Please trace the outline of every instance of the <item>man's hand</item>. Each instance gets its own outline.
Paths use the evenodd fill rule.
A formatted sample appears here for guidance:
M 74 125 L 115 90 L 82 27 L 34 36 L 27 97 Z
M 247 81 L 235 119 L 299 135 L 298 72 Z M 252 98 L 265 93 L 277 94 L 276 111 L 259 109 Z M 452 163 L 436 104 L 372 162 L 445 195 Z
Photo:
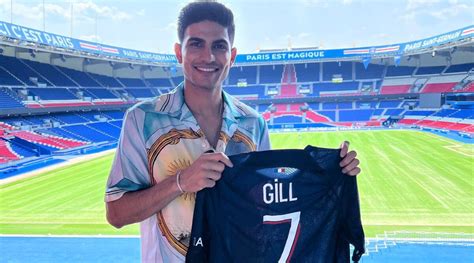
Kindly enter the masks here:
M 223 153 L 204 153 L 186 169 L 182 170 L 180 177 L 180 183 L 182 187 L 185 192 L 197 192 L 205 188 L 210 188 L 214 186 L 217 180 L 221 179 L 221 174 L 226 167 L 224 166 L 233 167 L 233 165 L 228 157 Z
M 354 176 L 358 175 L 361 171 L 361 170 L 358 166 L 360 162 L 359 161 L 356 157 L 357 153 L 353 151 L 348 152 L 349 148 L 349 143 L 348 141 L 344 141 L 340 146 L 341 150 L 340 155 L 343 159 L 340 163 L 340 167 L 342 168 L 342 172 L 347 175 Z

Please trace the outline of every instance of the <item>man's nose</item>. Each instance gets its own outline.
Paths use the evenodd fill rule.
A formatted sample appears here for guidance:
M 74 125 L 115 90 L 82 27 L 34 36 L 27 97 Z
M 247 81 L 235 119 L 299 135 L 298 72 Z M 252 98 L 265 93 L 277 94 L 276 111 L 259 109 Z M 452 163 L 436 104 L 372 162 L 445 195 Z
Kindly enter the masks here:
M 215 56 L 213 52 L 212 47 L 205 47 L 201 55 L 202 59 L 206 62 L 214 62 L 215 60 Z

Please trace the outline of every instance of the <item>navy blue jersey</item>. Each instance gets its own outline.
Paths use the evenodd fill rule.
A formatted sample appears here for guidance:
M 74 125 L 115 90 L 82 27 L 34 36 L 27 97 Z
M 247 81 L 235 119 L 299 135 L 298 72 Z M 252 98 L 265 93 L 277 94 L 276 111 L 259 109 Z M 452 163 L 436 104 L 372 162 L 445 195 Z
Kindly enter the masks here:
M 361 223 L 356 178 L 343 175 L 339 163 L 341 161 L 339 149 L 325 149 L 308 146 L 303 150 L 278 150 L 257 152 L 235 155 L 230 157 L 234 167 L 225 169 L 222 177 L 213 188 L 207 188 L 197 193 L 190 243 L 186 258 L 188 262 L 350 262 L 349 242 L 355 247 L 352 259 L 357 262 L 364 251 L 364 233 Z

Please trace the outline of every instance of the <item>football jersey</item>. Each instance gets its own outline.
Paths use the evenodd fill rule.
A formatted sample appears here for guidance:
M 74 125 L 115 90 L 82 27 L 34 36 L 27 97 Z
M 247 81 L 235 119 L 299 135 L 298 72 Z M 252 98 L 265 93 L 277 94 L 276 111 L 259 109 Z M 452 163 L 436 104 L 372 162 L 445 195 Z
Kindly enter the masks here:
M 341 160 L 339 149 L 325 149 L 308 146 L 303 150 L 278 150 L 247 153 L 229 156 L 234 166 L 224 170 L 222 177 L 213 188 L 206 188 L 197 193 L 190 243 L 186 258 L 188 262 L 350 262 L 350 242 L 355 247 L 352 258 L 356 263 L 364 252 L 364 234 L 361 222 L 356 178 L 342 174 L 339 164 Z

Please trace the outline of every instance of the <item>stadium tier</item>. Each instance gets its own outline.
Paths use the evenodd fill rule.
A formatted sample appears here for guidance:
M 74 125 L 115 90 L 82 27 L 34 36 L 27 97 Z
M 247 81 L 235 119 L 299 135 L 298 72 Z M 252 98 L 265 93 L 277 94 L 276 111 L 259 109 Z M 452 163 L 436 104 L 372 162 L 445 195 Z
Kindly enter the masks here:
M 416 75 L 434 75 L 441 74 L 447 66 L 437 66 L 435 67 L 419 67 L 415 74 Z
M 86 73 L 78 70 L 68 69 L 70 68 L 60 67 L 62 68 L 57 67 L 57 69 L 66 75 L 73 81 L 79 85 L 77 86 L 88 87 L 100 87 L 104 85 L 102 85 L 91 77 Z
M 260 78 L 259 79 L 259 83 L 281 83 L 282 81 L 283 67 L 285 66 L 281 65 L 273 65 L 269 66 L 260 66 L 259 69 L 259 74 Z
M 424 67 L 397 66 L 371 63 L 365 67 L 361 62 L 328 62 L 279 65 L 239 66 L 232 68 L 228 79 L 225 84 L 227 90 L 241 99 L 248 100 L 288 97 L 323 97 L 400 94 L 470 92 L 474 88 L 469 74 L 474 64 L 470 63 L 454 64 L 447 66 Z M 32 108 L 95 105 L 133 103 L 139 100 L 156 96 L 170 90 L 173 86 L 182 81 L 182 76 L 171 76 L 156 78 L 134 78 L 117 77 L 73 69 L 58 65 L 53 65 L 27 59 L 0 55 L 0 84 L 3 88 L 0 93 L 0 99 L 5 100 L 1 108 L 27 107 Z
M 322 65 L 322 71 L 323 81 L 331 81 L 336 78 L 338 78 L 346 80 L 351 80 L 353 79 L 352 68 L 352 62 L 327 62 Z
M 410 76 L 412 75 L 416 68 L 417 67 L 407 66 L 388 66 L 387 68 L 386 77 L 393 77 Z
M 24 59 L 19 59 L 20 62 L 24 63 L 26 67 L 28 67 L 35 73 L 39 76 L 46 80 L 54 86 L 71 87 L 78 86 L 69 76 L 62 72 L 56 67 L 52 65 L 33 61 Z
M 20 101 L 20 100 L 13 95 L 11 95 L 11 93 L 12 91 L 5 88 L 0 88 L 0 109 L 6 109 L 23 108 L 24 106 Z
M 356 79 L 381 79 L 383 75 L 383 71 L 385 70 L 385 66 L 383 65 L 369 64 L 367 68 L 366 69 L 362 63 L 355 63 L 355 73 Z
M 409 91 L 411 87 L 411 85 L 392 85 L 390 86 L 386 85 L 388 86 L 382 86 L 382 88 L 380 92 L 380 94 L 404 94 L 409 93 Z
M 37 96 L 39 100 L 74 100 L 79 99 L 67 89 L 57 88 L 49 88 L 43 87 L 41 88 L 32 88 L 28 89 L 29 93 L 29 95 L 36 96 Z
M 147 86 L 143 80 L 142 79 L 126 78 L 118 78 L 116 79 L 124 85 L 122 86 L 131 87 L 145 87 Z
M 53 148 L 62 149 L 70 148 L 84 145 L 86 143 L 74 141 L 58 137 L 54 137 L 45 135 L 41 135 L 33 132 L 27 131 L 11 131 L 8 135 L 18 138 L 34 143 L 48 146 Z
M 18 153 L 14 152 L 10 146 L 10 143 L 6 141 L 2 140 L 0 140 L 0 164 L 3 163 L 10 161 L 19 160 L 21 157 Z
M 120 99 L 120 95 L 116 95 L 111 92 L 110 90 L 103 88 L 90 88 L 86 89 L 82 89 L 83 93 L 88 95 L 92 98 L 97 99 Z
M 147 86 L 162 87 L 166 87 L 164 88 L 171 87 L 172 85 L 169 78 L 150 78 L 145 80 L 150 84 Z
M 259 69 L 255 66 L 249 66 L 247 67 L 235 67 L 231 68 L 229 76 L 228 84 L 231 85 L 237 85 L 240 83 L 253 84 L 257 84 L 257 69 Z
M 474 63 L 465 63 L 463 64 L 458 64 L 450 65 L 445 71 L 445 73 L 466 73 L 470 71 L 474 68 Z
M 152 89 L 147 88 L 149 89 L 142 88 L 144 89 L 137 89 L 139 88 L 131 89 L 132 88 L 125 90 L 134 97 L 137 98 L 150 98 L 155 96 L 158 94 L 154 94 L 152 90 Z
M 320 81 L 320 63 L 306 63 L 302 64 L 296 64 L 295 67 L 295 71 L 297 76 L 297 80 L 300 82 L 316 82 Z
M 54 85 L 48 81 L 37 72 L 34 70 L 21 59 L 13 57 L 6 56 L 0 55 L 0 64 L 5 72 L 7 72 L 9 76 L 11 81 L 16 80 L 25 85 L 35 85 L 39 84 Z M 44 64 L 43 66 L 48 67 L 48 64 Z

